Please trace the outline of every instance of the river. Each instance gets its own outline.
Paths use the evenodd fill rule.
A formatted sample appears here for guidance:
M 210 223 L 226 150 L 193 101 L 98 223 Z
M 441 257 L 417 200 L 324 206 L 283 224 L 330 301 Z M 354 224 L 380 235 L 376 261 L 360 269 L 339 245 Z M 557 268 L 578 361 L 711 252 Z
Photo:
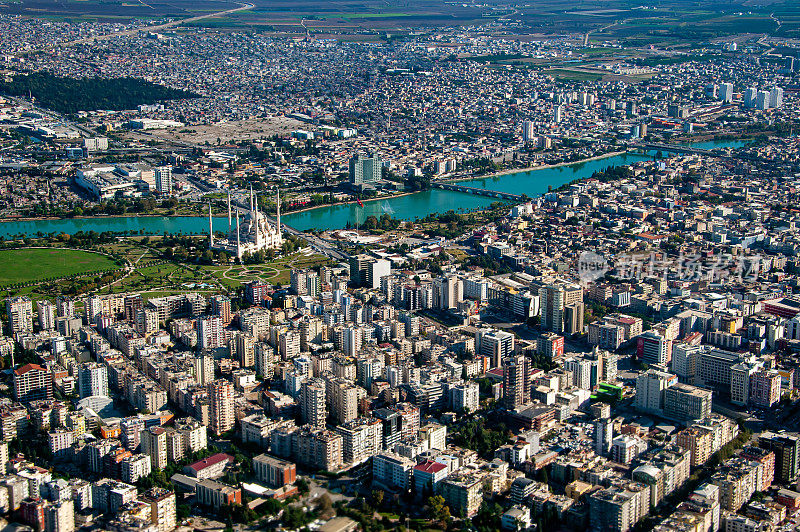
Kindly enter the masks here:
M 282 222 L 299 230 L 344 228 L 349 223 L 360 223 L 370 215 L 379 216 L 386 213 L 396 218 L 407 220 L 424 217 L 431 213 L 453 210 L 465 212 L 487 207 L 497 199 L 458 192 L 435 189 L 389 199 L 364 202 L 364 209 L 355 204 L 324 206 L 300 212 L 284 214 Z M 208 221 L 206 217 L 176 216 L 172 217 L 134 216 L 12 221 L 0 223 L 0 236 L 7 238 L 21 234 L 34 237 L 38 232 L 46 234 L 62 232 L 72 234 L 81 231 L 141 232 L 147 234 L 179 233 L 194 234 L 208 232 Z M 459 182 L 468 186 L 526 195 L 535 197 L 569 182 L 588 177 L 594 172 L 608 167 L 628 164 L 648 158 L 644 155 L 626 153 L 605 158 L 555 167 L 513 173 Z M 697 148 L 738 147 L 745 145 L 744 141 L 710 141 L 693 144 Z M 214 217 L 214 230 L 227 231 L 227 217 Z

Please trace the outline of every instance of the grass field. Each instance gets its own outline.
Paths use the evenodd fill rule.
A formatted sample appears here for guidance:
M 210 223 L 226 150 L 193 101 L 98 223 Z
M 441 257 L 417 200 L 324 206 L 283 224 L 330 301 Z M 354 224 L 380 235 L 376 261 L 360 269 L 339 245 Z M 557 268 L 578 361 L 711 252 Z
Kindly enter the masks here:
M 543 71 L 546 74 L 551 75 L 557 79 L 561 80 L 582 81 L 596 81 L 602 79 L 603 74 L 596 73 L 562 69 L 551 69 Z
M 47 278 L 67 276 L 89 272 L 118 268 L 114 261 L 106 256 L 99 254 L 77 250 L 45 249 L 0 250 L 0 285 L 7 284 L 34 281 Z

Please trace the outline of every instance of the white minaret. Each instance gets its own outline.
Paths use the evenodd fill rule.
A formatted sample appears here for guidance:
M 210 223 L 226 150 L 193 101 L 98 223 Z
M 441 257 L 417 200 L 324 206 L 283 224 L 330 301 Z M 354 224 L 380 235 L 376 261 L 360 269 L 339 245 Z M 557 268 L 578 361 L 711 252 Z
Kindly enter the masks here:
M 241 249 L 240 236 L 240 232 L 239 213 L 237 209 L 236 218 L 236 227 L 237 249 L 237 258 L 241 258 L 242 254 Z
M 211 205 L 210 201 L 208 206 L 209 224 L 209 234 L 210 242 L 209 247 L 213 249 L 214 243 L 213 233 L 212 218 L 212 214 Z
M 279 245 L 282 243 L 282 237 L 281 214 L 280 192 L 279 187 L 276 190 L 276 228 L 278 236 L 277 241 Z
M 228 234 L 230 234 L 232 227 L 231 205 L 231 196 L 230 189 L 228 189 L 227 199 L 228 219 Z
M 256 250 L 261 250 L 261 230 L 259 218 L 259 214 L 257 202 L 257 194 L 254 197 L 254 227 L 252 228 L 255 232 L 255 240 Z

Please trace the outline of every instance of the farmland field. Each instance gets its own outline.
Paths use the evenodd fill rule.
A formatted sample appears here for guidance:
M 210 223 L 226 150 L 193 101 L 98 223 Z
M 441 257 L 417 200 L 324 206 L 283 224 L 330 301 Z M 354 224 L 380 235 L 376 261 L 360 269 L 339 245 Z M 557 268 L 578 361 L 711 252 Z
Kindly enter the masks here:
M 225 31 L 245 29 L 282 33 L 333 33 L 343 40 L 347 34 L 357 34 L 364 30 L 407 30 L 413 27 L 449 27 L 482 25 L 502 19 L 517 24 L 511 34 L 535 34 L 539 35 L 570 34 L 579 36 L 590 31 L 590 41 L 597 43 L 616 40 L 629 47 L 656 45 L 690 47 L 695 43 L 726 36 L 753 33 L 790 37 L 800 37 L 800 4 L 794 0 L 782 0 L 760 4 L 747 0 L 709 0 L 699 3 L 693 0 L 661 0 L 656 8 L 642 8 L 641 3 L 628 0 L 585 0 L 565 11 L 563 1 L 547 0 L 523 5 L 509 0 L 491 0 L 479 4 L 431 0 L 248 0 L 254 7 L 222 16 L 188 22 L 186 26 L 202 26 Z M 245 0 L 219 0 L 135 2 L 128 0 L 21 0 L 0 5 L 3 13 L 77 22 L 91 20 L 118 22 L 139 19 L 187 18 L 242 6 Z
M 47 249 L 0 250 L 0 285 L 34 281 L 47 278 L 68 276 L 78 274 L 118 268 L 117 264 L 110 258 L 105 255 L 77 250 Z

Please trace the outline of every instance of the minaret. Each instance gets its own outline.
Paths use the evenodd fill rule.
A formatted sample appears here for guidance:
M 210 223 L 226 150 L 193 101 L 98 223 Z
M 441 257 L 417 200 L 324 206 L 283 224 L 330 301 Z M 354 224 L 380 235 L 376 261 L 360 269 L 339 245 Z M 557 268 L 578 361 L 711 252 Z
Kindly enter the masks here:
M 256 250 L 261 250 L 261 230 L 259 218 L 259 214 L 257 202 L 257 194 L 254 197 L 254 224 L 255 238 Z
M 236 251 L 237 249 L 237 258 L 241 258 L 242 252 L 241 254 L 240 232 L 239 213 L 237 209 L 236 218 L 236 230 L 237 246 Z
M 212 221 L 212 214 L 211 205 L 210 201 L 208 206 L 209 220 L 209 236 L 210 240 L 209 249 L 213 248 L 214 244 L 213 232 Z
M 250 187 L 250 205 L 251 215 L 254 207 L 253 194 L 252 184 Z
M 228 234 L 230 234 L 232 227 L 231 206 L 231 196 L 230 189 L 228 189 L 227 199 L 228 219 Z
M 280 193 L 279 186 L 276 190 L 276 228 L 278 237 L 277 240 L 279 246 L 282 242 L 281 217 L 281 212 Z

